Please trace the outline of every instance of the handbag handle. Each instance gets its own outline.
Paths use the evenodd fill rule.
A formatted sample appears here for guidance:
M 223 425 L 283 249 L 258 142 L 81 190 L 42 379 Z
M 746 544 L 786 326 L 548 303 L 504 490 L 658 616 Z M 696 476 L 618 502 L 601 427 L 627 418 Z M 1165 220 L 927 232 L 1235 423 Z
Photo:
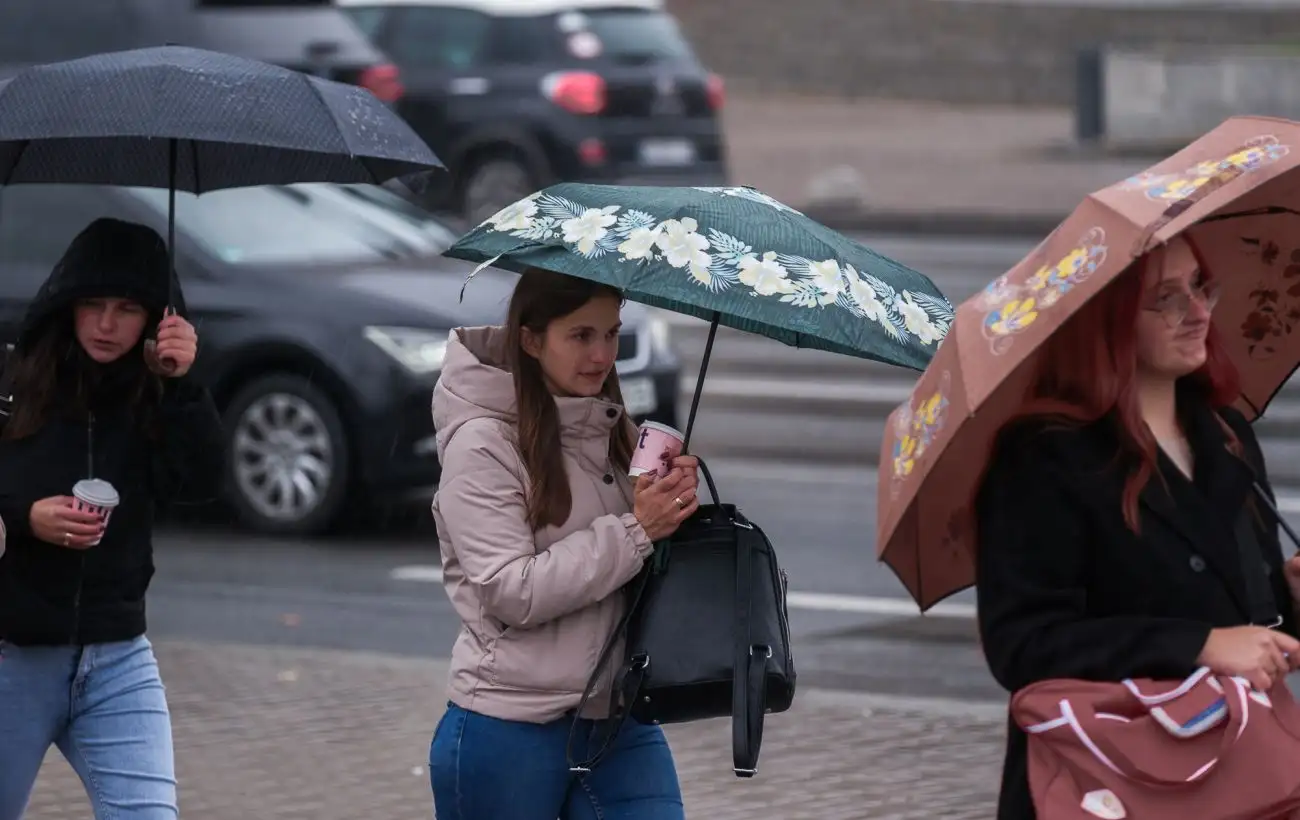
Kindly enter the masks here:
M 1229 718 L 1221 732 L 1220 743 L 1216 755 L 1189 775 L 1181 777 L 1168 777 L 1153 773 L 1135 764 L 1129 754 L 1119 748 L 1102 725 L 1107 719 L 1098 716 L 1091 704 L 1082 704 L 1077 709 L 1065 698 L 1060 703 L 1062 715 L 1085 748 L 1110 770 L 1133 781 L 1154 786 L 1177 786 L 1199 781 L 1212 771 L 1242 735 L 1249 720 L 1249 696 L 1246 683 L 1241 679 L 1223 676 L 1218 676 Z
M 716 485 L 704 459 L 699 456 L 693 456 L 698 460 L 700 473 L 703 475 L 705 483 L 707 486 L 714 505 L 720 505 L 721 503 Z

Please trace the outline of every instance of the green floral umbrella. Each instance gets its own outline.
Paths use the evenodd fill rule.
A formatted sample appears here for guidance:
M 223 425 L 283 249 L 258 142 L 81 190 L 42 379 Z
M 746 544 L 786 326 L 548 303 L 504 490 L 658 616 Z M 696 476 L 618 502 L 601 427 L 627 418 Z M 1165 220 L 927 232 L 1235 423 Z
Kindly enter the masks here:
M 791 346 L 820 349 L 923 371 L 954 318 L 951 304 L 927 277 L 871 250 L 753 188 L 741 187 L 650 187 L 560 183 L 511 204 L 462 237 L 444 255 L 520 272 L 532 266 L 613 285 L 636 301 L 711 321 L 711 329 L 687 429 L 688 440 L 716 330 L 721 324 L 775 339 Z

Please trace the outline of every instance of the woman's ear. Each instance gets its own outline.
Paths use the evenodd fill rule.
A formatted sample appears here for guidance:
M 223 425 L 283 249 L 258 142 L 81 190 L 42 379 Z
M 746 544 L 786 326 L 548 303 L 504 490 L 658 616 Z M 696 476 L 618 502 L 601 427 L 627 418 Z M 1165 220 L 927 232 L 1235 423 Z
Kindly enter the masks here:
M 521 328 L 520 340 L 523 351 L 528 355 L 536 359 L 540 358 L 542 350 L 542 342 L 543 338 L 542 334 L 537 334 L 527 328 Z

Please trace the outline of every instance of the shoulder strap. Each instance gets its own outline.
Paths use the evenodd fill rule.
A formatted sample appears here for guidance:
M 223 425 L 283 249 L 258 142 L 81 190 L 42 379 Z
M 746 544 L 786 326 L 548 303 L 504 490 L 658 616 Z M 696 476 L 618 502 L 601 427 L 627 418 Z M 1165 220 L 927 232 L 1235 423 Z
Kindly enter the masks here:
M 735 658 L 733 665 L 732 696 L 733 772 L 740 777 L 753 777 L 757 772 L 757 763 L 762 740 L 766 706 L 767 664 L 773 653 L 772 646 L 753 642 L 751 630 L 755 563 L 753 536 L 762 537 L 753 525 L 744 519 L 737 510 L 734 523 L 736 527 Z M 742 530 L 749 531 L 748 537 Z
M 598 750 L 580 762 L 574 759 L 574 745 L 581 716 L 613 659 L 614 650 L 625 636 L 654 568 L 654 561 L 648 561 L 631 587 L 625 612 L 602 648 L 595 667 L 586 684 L 574 717 L 566 745 L 566 758 L 572 773 L 582 774 L 589 773 L 610 751 L 627 717 L 630 705 L 638 695 L 645 678 L 646 665 L 630 664 L 621 684 L 617 682 L 611 687 L 609 716 L 606 722 L 606 736 Z M 657 553 L 661 545 L 656 545 Z

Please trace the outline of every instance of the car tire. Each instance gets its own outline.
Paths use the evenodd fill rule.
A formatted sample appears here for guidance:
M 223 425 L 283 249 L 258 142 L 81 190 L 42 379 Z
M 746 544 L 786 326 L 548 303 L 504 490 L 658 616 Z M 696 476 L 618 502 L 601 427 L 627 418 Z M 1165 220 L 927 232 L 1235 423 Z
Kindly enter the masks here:
M 533 193 L 536 187 L 533 173 L 521 160 L 508 157 L 493 157 L 473 164 L 467 172 L 461 185 L 461 213 L 471 226 L 477 226 L 510 204 Z
M 343 421 L 332 399 L 307 379 L 293 374 L 272 374 L 259 377 L 240 388 L 223 413 L 227 453 L 226 483 L 228 499 L 245 525 L 266 534 L 312 534 L 321 532 L 334 523 L 344 509 L 350 464 L 348 442 Z

